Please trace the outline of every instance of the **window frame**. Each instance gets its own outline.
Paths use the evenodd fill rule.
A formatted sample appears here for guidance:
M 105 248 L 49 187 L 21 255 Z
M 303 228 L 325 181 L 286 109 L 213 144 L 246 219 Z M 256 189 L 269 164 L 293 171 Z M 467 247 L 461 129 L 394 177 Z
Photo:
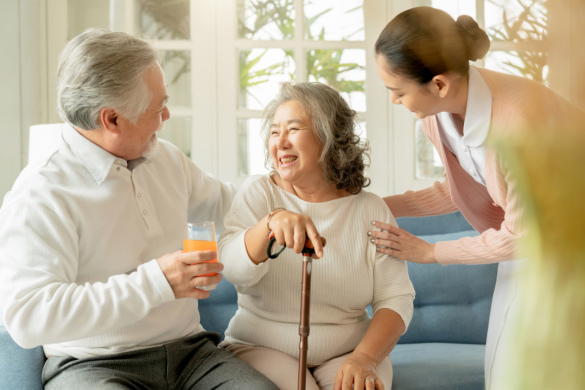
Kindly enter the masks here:
M 210 1 L 205 0 L 190 0 L 191 35 L 189 40 L 158 40 L 154 46 L 159 50 L 189 50 L 191 54 L 191 107 L 177 107 L 172 104 L 172 95 L 169 107 L 172 117 L 192 117 L 191 158 L 199 167 L 223 180 L 241 184 L 246 178 L 239 176 L 238 157 L 238 119 L 259 118 L 261 111 L 238 109 L 238 66 L 237 49 L 271 47 L 295 49 L 296 80 L 306 80 L 305 60 L 306 50 L 313 48 L 357 48 L 366 50 L 365 89 L 367 111 L 358 116 L 367 123 L 367 133 L 371 148 L 371 165 L 367 172 L 373 184 L 367 189 L 381 196 L 429 187 L 436 179 L 421 179 L 416 177 L 416 165 L 415 118 L 404 108 L 390 103 L 390 95 L 380 80 L 375 67 L 374 44 L 380 32 L 392 17 L 415 5 L 415 0 L 364 0 L 365 40 L 344 42 L 322 41 L 296 41 L 304 37 L 303 12 L 295 12 L 295 40 L 278 42 L 237 39 L 236 0 Z M 50 122 L 58 122 L 59 118 L 51 107 L 56 107 L 56 97 L 51 92 L 54 82 L 51 76 L 56 73 L 58 55 L 67 41 L 67 0 L 52 0 L 51 7 L 46 7 L 47 23 L 47 57 L 42 94 L 46 96 L 43 117 L 48 117 Z M 135 0 L 110 0 L 110 29 L 135 33 Z M 493 41 L 489 51 L 546 50 L 546 43 L 538 42 L 531 44 Z M 476 0 L 476 19 L 480 27 L 484 27 L 484 0 Z M 549 80 L 559 80 L 566 85 L 566 80 L 549 66 Z M 295 0 L 296 9 L 302 9 L 303 0 Z

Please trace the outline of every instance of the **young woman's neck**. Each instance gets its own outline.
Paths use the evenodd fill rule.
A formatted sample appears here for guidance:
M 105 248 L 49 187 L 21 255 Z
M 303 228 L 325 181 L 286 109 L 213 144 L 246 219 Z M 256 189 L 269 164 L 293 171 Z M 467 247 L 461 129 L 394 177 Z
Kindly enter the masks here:
M 454 85 L 453 95 L 449 102 L 449 106 L 446 112 L 450 112 L 454 118 L 458 121 L 464 122 L 466 114 L 468 97 L 469 80 L 469 76 L 461 77 L 459 82 Z

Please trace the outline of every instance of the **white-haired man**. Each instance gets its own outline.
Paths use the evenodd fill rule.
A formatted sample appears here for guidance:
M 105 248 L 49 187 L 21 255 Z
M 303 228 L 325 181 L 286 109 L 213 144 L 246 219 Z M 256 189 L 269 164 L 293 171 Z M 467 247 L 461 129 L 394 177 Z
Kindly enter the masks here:
M 43 371 L 43 382 L 47 389 L 91 388 L 206 389 L 276 389 L 273 384 L 252 368 L 217 346 L 219 335 L 204 331 L 199 323 L 198 300 L 207 298 L 210 293 L 200 288 L 220 282 L 221 275 L 199 276 L 222 271 L 221 263 L 201 263 L 215 257 L 215 252 L 180 253 L 186 220 L 214 220 L 221 230 L 224 215 L 230 207 L 235 188 L 205 174 L 174 146 L 157 138 L 156 133 L 169 117 L 164 76 L 155 51 L 149 42 L 126 34 L 99 30 L 88 30 L 71 41 L 60 56 L 58 72 L 58 110 L 65 123 L 57 147 L 21 173 L 0 212 L 0 301 L 6 327 L 16 342 L 27 349 L 41 344 L 48 358 Z

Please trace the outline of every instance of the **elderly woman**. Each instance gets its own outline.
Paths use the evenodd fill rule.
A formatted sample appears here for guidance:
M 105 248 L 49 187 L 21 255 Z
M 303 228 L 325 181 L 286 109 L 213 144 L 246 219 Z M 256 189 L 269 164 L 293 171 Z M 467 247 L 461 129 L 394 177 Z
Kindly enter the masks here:
M 355 113 L 334 89 L 319 83 L 283 84 L 278 97 L 269 104 L 264 113 L 263 133 L 268 153 L 266 159 L 275 169 L 268 175 L 251 177 L 241 188 L 225 221 L 226 229 L 220 239 L 219 254 L 225 266 L 224 276 L 237 287 L 238 295 L 238 310 L 229 325 L 223 346 L 267 376 L 282 389 L 296 389 L 298 369 L 298 331 L 301 290 L 301 254 L 306 236 L 313 241 L 316 252 L 312 275 L 310 339 L 308 353 L 307 389 L 391 389 L 392 367 L 388 355 L 406 329 L 412 316 L 414 292 L 404 261 L 376 251 L 364 236 L 372 221 L 383 220 L 395 226 L 395 221 L 382 198 L 362 190 L 369 182 L 364 173 L 368 147 L 361 144 L 355 132 Z M 276 260 L 268 259 L 266 251 L 270 231 L 274 232 L 278 243 L 288 247 Z M 323 248 L 318 240 L 320 235 L 327 238 L 327 247 Z M 366 308 L 371 303 L 374 313 L 373 319 L 368 316 Z

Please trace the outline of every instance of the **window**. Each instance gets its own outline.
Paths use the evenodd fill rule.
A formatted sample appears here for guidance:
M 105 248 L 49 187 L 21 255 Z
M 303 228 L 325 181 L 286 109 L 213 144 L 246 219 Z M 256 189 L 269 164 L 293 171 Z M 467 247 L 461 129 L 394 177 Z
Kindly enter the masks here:
M 262 112 L 267 103 L 276 96 L 280 83 L 286 81 L 317 81 L 325 83 L 340 91 L 344 97 L 358 113 L 361 136 L 372 140 L 367 130 L 373 123 L 386 121 L 386 95 L 383 85 L 378 81 L 373 60 L 373 46 L 378 34 L 386 23 L 386 6 L 378 1 L 347 0 L 343 1 L 327 0 L 232 0 L 218 5 L 218 12 L 223 16 L 218 21 L 218 53 L 217 62 L 221 75 L 218 79 L 218 134 L 222 157 L 218 161 L 218 173 L 220 177 L 240 183 L 250 174 L 266 172 L 264 147 L 259 134 Z M 385 168 L 380 171 L 384 179 L 377 181 L 385 193 L 387 176 Z
M 220 133 L 225 134 L 222 138 L 223 151 L 236 155 L 237 159 L 220 159 L 220 175 L 239 182 L 251 174 L 268 172 L 264 162 L 265 150 L 259 133 L 262 112 L 267 103 L 275 97 L 281 82 L 292 81 L 316 81 L 325 83 L 338 90 L 358 113 L 361 136 L 366 138 L 367 117 L 369 112 L 366 95 L 367 61 L 367 48 L 373 49 L 373 42 L 367 42 L 366 37 L 370 35 L 365 26 L 365 14 L 370 10 L 363 0 L 270 0 L 237 0 L 222 8 L 222 14 L 236 14 L 233 18 L 222 21 L 218 38 L 219 62 L 224 68 L 224 76 L 220 80 L 222 86 L 218 89 L 222 106 L 218 108 Z M 223 130 L 233 128 L 232 123 L 237 123 L 237 136 L 230 135 L 229 131 Z M 237 139 L 237 144 L 229 141 Z
M 156 37 L 156 48 L 160 51 L 169 91 L 171 117 L 159 136 L 174 143 L 203 169 L 225 180 L 241 184 L 248 175 L 265 172 L 264 149 L 259 133 L 262 109 L 277 93 L 279 83 L 290 80 L 324 82 L 339 90 L 358 114 L 362 138 L 370 140 L 371 164 L 368 174 L 372 181 L 370 190 L 382 196 L 426 187 L 442 177 L 442 167 L 437 154 L 424 135 L 412 114 L 403 108 L 390 104 L 388 94 L 375 69 L 373 47 L 379 33 L 393 16 L 413 6 L 431 6 L 445 10 L 453 16 L 469 13 L 492 38 L 490 53 L 477 65 L 530 78 L 548 84 L 546 40 L 547 30 L 547 11 L 545 0 L 218 0 L 56 0 L 47 10 L 49 23 L 48 75 L 54 74 L 58 54 L 67 40 L 90 26 L 107 27 L 132 33 L 143 33 Z M 50 79 L 47 83 L 48 113 L 55 106 Z

